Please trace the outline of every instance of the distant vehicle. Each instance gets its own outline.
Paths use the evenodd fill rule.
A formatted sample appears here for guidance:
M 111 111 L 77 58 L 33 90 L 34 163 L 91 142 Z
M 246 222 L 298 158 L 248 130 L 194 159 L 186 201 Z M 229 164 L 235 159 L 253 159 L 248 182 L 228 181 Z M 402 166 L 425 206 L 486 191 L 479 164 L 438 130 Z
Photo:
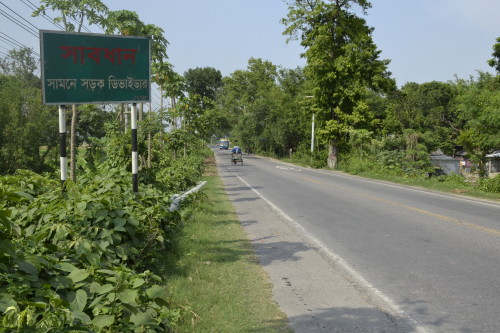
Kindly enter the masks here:
M 219 149 L 227 149 L 225 150 L 229 149 L 229 140 L 226 138 L 221 138 L 219 141 L 219 145 L 218 143 Z
M 242 151 L 240 147 L 238 146 L 234 146 L 233 150 L 232 148 L 231 162 L 236 165 L 239 161 L 240 162 L 242 166 L 243 164 Z

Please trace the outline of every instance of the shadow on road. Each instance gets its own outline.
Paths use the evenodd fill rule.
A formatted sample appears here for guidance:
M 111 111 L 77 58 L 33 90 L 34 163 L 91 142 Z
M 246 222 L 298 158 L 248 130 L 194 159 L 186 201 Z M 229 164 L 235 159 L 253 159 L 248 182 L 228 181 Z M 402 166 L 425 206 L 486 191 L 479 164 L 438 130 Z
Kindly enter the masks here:
M 409 325 L 405 320 L 397 318 L 389 318 L 393 324 L 391 328 L 387 326 L 387 322 L 389 315 L 380 310 L 372 308 L 352 308 L 340 307 L 338 308 L 316 309 L 313 315 L 305 315 L 289 317 L 289 321 L 293 329 L 297 332 L 323 332 L 334 333 L 338 332 L 373 333 L 404 333 L 417 332 L 417 330 Z

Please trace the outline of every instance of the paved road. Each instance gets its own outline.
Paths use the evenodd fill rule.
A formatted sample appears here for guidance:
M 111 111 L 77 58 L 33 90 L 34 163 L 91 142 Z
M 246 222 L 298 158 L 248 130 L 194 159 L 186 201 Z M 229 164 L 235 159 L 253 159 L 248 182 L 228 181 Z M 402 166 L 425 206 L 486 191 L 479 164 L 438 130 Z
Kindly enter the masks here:
M 297 332 L 335 331 L 368 332 L 411 332 L 415 331 L 454 332 L 500 332 L 500 204 L 444 195 L 327 171 L 306 169 L 255 156 L 244 156 L 244 165 L 230 165 L 230 152 L 216 150 L 220 173 L 226 185 L 226 189 L 256 246 L 257 251 L 273 282 L 275 296 Z M 308 305 L 301 311 L 298 304 L 309 297 Z M 293 276 L 298 276 L 293 288 L 286 288 Z M 320 284 L 319 292 L 311 290 L 311 284 Z M 307 256 L 315 257 L 314 264 L 308 264 Z M 317 292 L 312 298 L 308 296 L 308 292 Z

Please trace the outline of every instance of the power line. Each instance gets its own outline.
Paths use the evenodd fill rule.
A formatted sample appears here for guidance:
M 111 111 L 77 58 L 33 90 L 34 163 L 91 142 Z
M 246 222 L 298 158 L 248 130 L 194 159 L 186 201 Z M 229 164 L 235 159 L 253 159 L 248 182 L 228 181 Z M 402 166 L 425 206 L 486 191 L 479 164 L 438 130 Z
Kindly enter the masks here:
M 0 31 L 0 38 L 4 40 L 12 46 L 17 47 L 23 47 L 23 45 L 11 37 Z M 1 36 L 2 35 L 6 36 L 5 37 Z
M 27 26 L 20 22 L 16 19 L 1 9 L 0 10 L 0 14 L 4 16 L 23 29 L 34 36 L 34 37 L 38 38 L 38 37 L 37 33 L 33 32 L 34 31 L 27 27 Z
M 55 22 L 51 17 L 47 15 L 42 13 L 43 17 L 57 27 L 62 30 L 66 30 L 65 29 L 61 24 Z M 22 2 L 32 10 L 36 11 L 39 8 L 29 0 L 25 0 L 29 3 L 27 3 L 23 0 L 19 0 Z M 70 17 L 67 19 L 75 24 L 75 26 L 79 26 L 79 22 L 77 22 L 74 18 Z M 87 27 L 83 24 L 82 23 L 82 27 L 87 33 L 92 33 L 92 31 Z M 47 17 L 51 19 L 49 21 Z
M 28 21 L 16 12 L 6 5 L 1 1 L 0 0 L 0 4 L 1 4 L 9 10 L 20 18 L 27 23 L 37 30 L 39 30 L 40 29 Z
M 9 58 L 11 58 L 11 56 L 4 52 L 0 50 L 0 54 L 4 55 L 4 57 Z
M 29 48 L 6 34 L 2 32 L 0 32 L 0 39 L 9 44 L 13 47 L 16 48 Z M 34 50 L 32 48 L 32 52 L 38 56 L 40 56 L 40 54 Z
M 49 16 L 43 13 L 42 14 L 41 16 L 50 23 L 62 30 L 65 30 L 63 26 L 58 23 L 54 22 L 54 20 Z M 32 10 L 35 11 L 39 8 L 29 0 L 20 0 L 25 5 Z

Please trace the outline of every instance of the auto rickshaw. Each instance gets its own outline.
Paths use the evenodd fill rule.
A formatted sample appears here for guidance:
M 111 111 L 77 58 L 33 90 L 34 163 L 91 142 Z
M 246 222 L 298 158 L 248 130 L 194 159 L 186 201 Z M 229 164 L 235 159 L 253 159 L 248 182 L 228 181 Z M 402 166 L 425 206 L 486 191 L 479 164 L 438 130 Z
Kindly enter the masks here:
M 243 166 L 243 161 L 242 152 L 241 148 L 239 146 L 235 146 L 232 150 L 231 159 L 232 164 L 236 165 L 237 163 L 241 163 Z

